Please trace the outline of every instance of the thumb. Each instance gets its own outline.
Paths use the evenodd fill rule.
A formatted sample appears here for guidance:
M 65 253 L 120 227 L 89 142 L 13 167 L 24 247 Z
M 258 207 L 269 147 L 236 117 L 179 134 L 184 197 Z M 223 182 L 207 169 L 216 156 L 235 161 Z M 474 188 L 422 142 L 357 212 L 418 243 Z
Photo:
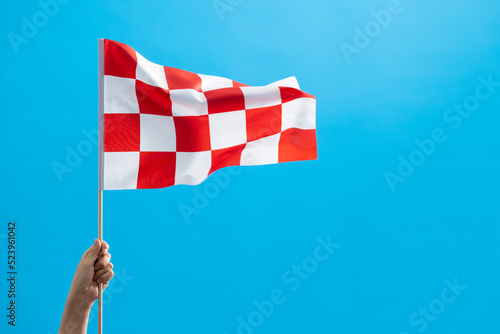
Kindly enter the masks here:
M 99 254 L 100 253 L 101 245 L 100 241 L 96 238 L 93 245 L 85 252 L 82 260 L 85 262 L 93 265 Z

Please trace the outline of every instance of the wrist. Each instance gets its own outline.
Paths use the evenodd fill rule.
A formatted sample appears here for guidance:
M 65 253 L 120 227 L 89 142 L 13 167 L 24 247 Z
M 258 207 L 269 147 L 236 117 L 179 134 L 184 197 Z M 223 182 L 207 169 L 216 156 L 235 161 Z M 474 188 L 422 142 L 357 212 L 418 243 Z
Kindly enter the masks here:
M 94 302 L 95 301 L 91 300 L 86 296 L 84 296 L 71 290 L 68 296 L 67 302 L 71 307 L 73 309 L 76 311 L 83 312 L 90 312 L 90 310 Z
M 77 294 L 75 294 L 71 289 L 65 305 L 59 331 L 60 334 L 83 334 L 87 333 L 87 326 L 92 302 L 89 303 L 88 299 L 81 295 Z

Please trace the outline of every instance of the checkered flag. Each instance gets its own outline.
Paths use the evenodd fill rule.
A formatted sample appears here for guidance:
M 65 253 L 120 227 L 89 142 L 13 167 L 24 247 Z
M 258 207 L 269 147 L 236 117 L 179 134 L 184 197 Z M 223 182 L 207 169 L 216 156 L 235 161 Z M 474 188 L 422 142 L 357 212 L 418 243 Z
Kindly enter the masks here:
M 295 78 L 288 78 L 262 87 L 252 87 L 221 77 L 198 74 L 152 63 L 128 46 L 118 42 L 102 39 L 100 43 L 100 129 L 101 137 L 99 190 L 159 188 L 180 184 L 196 185 L 202 182 L 213 172 L 224 167 L 272 164 L 292 161 L 317 159 L 314 96 L 301 91 Z

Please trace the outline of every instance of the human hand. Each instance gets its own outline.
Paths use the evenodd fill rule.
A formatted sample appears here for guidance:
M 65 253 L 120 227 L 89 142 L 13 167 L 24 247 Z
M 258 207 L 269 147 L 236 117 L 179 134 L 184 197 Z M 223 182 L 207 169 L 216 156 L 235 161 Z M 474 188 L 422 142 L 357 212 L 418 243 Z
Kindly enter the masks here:
M 114 275 L 112 270 L 113 266 L 110 261 L 111 255 L 109 252 L 109 245 L 104 241 L 100 242 L 97 238 L 94 243 L 83 255 L 74 275 L 70 290 L 70 296 L 79 299 L 90 307 L 98 297 L 98 286 L 101 282 L 103 286 L 103 292 Z

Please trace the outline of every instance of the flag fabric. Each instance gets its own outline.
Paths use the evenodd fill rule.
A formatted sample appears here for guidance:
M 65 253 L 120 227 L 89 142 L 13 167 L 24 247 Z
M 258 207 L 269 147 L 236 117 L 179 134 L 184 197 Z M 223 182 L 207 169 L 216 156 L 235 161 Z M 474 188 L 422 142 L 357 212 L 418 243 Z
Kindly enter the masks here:
M 251 87 L 226 78 L 199 74 L 151 63 L 128 45 L 102 38 L 99 42 L 100 61 L 100 99 L 99 190 L 160 188 L 180 184 L 195 185 L 200 183 L 216 170 L 229 166 L 261 165 L 303 160 L 317 159 L 315 120 L 316 98 L 300 90 L 297 80 L 292 77 L 265 86 Z

